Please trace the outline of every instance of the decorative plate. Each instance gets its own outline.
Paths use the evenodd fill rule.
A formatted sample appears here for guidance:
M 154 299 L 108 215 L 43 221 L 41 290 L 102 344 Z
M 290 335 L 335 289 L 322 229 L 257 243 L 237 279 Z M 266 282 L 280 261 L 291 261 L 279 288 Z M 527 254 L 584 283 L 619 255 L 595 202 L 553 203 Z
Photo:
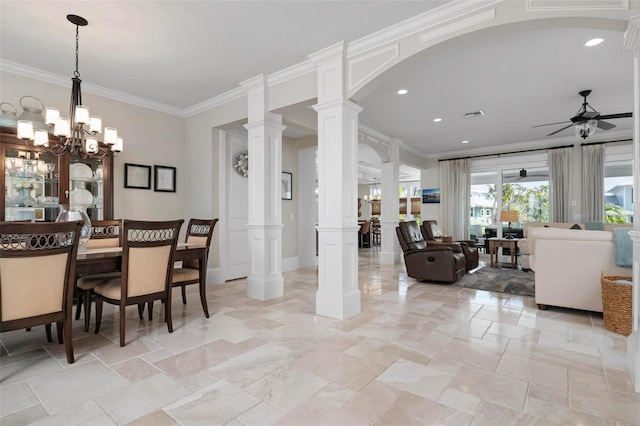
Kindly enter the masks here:
M 70 165 L 70 179 L 89 179 L 93 178 L 93 173 L 90 167 L 83 163 L 75 163 Z
M 77 205 L 88 206 L 92 205 L 93 201 L 93 195 L 88 190 L 84 189 L 75 189 L 70 192 L 69 199 L 71 205 Z

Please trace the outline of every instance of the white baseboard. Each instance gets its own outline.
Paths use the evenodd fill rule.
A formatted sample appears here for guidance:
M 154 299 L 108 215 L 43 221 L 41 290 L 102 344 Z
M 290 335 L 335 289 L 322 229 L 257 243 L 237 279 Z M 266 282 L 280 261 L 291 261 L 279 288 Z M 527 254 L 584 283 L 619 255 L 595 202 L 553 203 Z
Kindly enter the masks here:
M 282 261 L 282 272 L 285 272 L 295 270 L 300 268 L 300 266 L 299 257 L 295 256 L 297 257 L 283 258 Z

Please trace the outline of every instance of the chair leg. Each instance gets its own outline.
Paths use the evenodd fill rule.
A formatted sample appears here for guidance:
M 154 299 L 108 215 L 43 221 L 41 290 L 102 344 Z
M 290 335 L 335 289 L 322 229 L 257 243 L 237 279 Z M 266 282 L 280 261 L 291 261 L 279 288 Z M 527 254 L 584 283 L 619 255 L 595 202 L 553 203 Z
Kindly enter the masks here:
M 141 321 L 143 318 L 144 306 L 145 306 L 143 302 L 142 304 L 138 304 L 138 308 L 139 318 Z
M 48 342 L 52 342 L 52 336 L 51 327 L 51 323 L 47 323 L 49 324 L 45 324 L 45 329 L 47 340 Z M 30 331 L 30 328 L 27 328 L 27 331 Z
M 95 301 L 96 311 L 96 317 L 95 334 L 98 334 L 100 329 L 102 315 L 103 301 L 100 297 L 96 297 L 96 303 Z
M 81 309 L 83 300 L 83 291 L 79 289 L 76 289 L 77 306 L 76 307 L 75 320 L 79 320 L 80 318 Z
M 152 321 L 153 307 L 154 301 L 149 301 L 148 304 L 148 313 L 149 321 Z
M 72 336 L 72 326 L 71 321 L 68 317 L 64 322 L 64 330 L 63 328 L 65 349 L 68 363 L 71 364 L 75 362 L 73 351 Z
M 165 304 L 165 320 L 167 323 L 167 325 L 169 333 L 172 333 L 173 331 L 172 319 L 171 314 L 171 306 L 170 299 L 169 297 L 167 301 Z
M 183 304 L 186 304 L 186 286 L 184 285 L 181 286 L 181 291 Z
M 90 321 L 91 301 L 91 290 L 85 290 L 83 295 L 84 299 L 84 320 L 85 318 L 84 331 L 88 333 Z
M 206 284 L 201 282 L 199 284 L 200 296 L 202 307 L 206 318 L 209 318 L 209 314 L 208 309 L 206 297 Z
M 120 324 L 119 328 L 120 334 L 120 346 L 123 347 L 125 346 L 125 333 L 126 329 L 125 325 L 126 311 L 126 307 L 120 306 Z
M 64 342 L 63 337 L 63 322 L 61 321 L 57 321 L 56 324 L 57 333 L 58 339 L 58 343 L 61 344 Z

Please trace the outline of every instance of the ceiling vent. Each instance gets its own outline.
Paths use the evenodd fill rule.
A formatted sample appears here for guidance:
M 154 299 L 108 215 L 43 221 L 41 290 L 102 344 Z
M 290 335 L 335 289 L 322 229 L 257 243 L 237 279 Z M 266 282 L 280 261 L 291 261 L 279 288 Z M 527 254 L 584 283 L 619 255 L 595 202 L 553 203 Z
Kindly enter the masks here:
M 465 113 L 465 118 L 471 118 L 479 116 L 483 116 L 485 115 L 483 111 L 477 111 L 473 112 Z

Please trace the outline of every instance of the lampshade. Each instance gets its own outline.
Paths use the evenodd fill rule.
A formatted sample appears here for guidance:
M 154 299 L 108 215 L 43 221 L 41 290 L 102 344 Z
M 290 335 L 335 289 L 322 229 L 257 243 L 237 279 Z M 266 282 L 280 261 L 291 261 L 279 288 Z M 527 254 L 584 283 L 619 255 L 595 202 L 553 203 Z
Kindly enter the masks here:
M 591 120 L 580 122 L 575 123 L 574 128 L 575 134 L 580 137 L 584 139 L 594 134 L 595 130 L 596 132 L 598 121 L 592 118 Z
M 502 222 L 518 222 L 519 218 L 518 217 L 518 212 L 516 211 L 503 210 L 500 214 L 500 218 L 499 221 Z

